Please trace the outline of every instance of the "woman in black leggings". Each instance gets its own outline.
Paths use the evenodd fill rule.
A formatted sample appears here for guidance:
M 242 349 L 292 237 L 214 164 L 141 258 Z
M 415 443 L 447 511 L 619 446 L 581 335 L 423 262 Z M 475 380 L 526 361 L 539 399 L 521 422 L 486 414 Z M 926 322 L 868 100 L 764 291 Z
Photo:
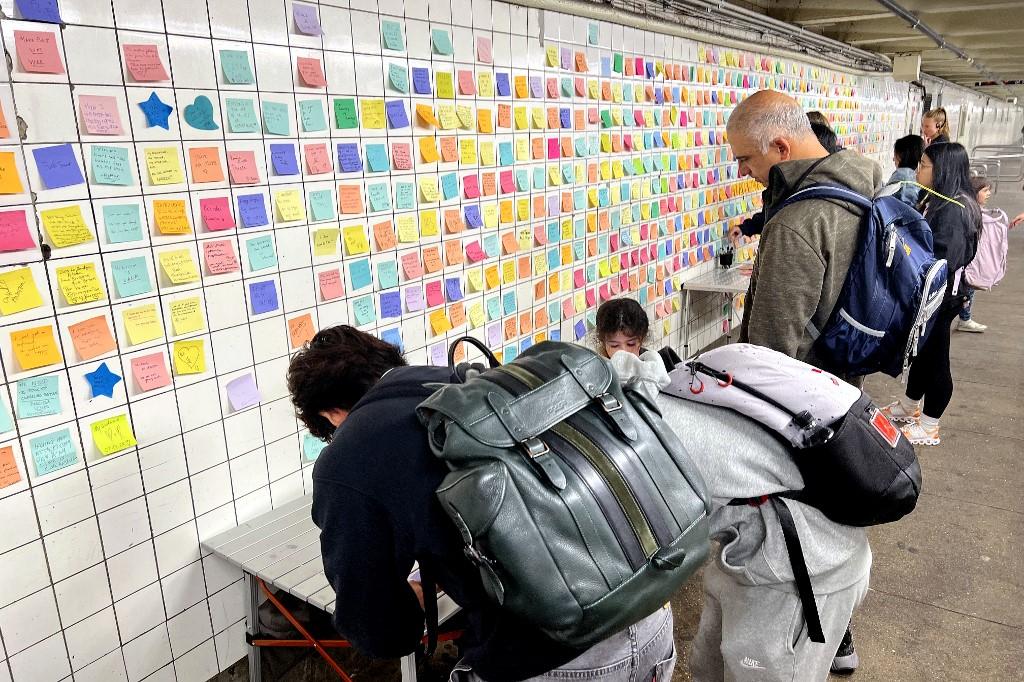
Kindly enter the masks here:
M 936 445 L 940 443 L 939 420 L 950 401 L 953 389 L 949 352 L 952 323 L 964 304 L 966 283 L 962 282 L 963 270 L 974 257 L 981 224 L 981 214 L 970 181 L 968 154 L 961 144 L 945 142 L 932 144 L 925 151 L 917 171 L 918 182 L 933 191 L 922 193 L 924 197 L 919 207 L 932 229 L 935 257 L 947 260 L 949 276 L 944 300 L 932 323 L 932 329 L 909 372 L 906 396 L 883 409 L 893 421 L 906 423 L 902 431 L 910 442 L 919 445 Z

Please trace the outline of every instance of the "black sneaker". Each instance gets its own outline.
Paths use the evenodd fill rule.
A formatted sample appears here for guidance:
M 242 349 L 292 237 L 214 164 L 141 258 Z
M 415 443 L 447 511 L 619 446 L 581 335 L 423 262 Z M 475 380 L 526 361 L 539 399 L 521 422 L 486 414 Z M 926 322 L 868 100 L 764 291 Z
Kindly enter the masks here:
M 838 649 L 831 665 L 831 672 L 837 674 L 851 674 L 856 671 L 859 665 L 859 658 L 857 654 L 853 643 L 851 630 L 848 628 Z

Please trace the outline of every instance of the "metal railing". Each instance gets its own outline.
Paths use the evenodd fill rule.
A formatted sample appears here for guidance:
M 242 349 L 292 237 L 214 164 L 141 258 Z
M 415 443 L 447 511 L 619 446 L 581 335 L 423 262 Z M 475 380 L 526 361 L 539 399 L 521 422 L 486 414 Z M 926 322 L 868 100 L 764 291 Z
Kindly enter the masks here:
M 993 164 L 996 172 L 995 177 L 990 176 L 992 180 L 1015 182 L 1024 181 L 1024 145 L 981 145 L 973 148 L 971 155 L 971 163 L 987 164 Z

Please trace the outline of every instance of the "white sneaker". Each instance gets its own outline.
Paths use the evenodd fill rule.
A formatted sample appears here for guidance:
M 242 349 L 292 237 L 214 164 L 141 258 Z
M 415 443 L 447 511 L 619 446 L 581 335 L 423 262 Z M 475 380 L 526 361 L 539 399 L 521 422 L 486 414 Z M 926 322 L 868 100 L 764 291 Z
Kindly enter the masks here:
M 961 320 L 958 322 L 957 329 L 959 331 L 975 333 L 982 333 L 987 330 L 987 326 L 976 322 L 973 320 Z
M 919 406 L 912 412 L 908 412 L 901 401 L 896 401 L 880 409 L 881 411 L 890 421 L 897 423 L 910 423 L 920 419 L 921 413 Z
M 924 427 L 918 419 L 900 428 L 903 434 L 911 444 L 918 445 L 935 446 L 941 443 L 938 425 L 932 429 Z

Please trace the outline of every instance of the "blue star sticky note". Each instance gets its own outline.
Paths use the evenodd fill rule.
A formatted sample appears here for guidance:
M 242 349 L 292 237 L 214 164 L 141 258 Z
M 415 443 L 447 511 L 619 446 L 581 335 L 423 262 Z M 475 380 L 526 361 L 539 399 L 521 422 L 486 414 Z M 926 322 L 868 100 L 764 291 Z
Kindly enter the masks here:
M 90 385 L 93 398 L 101 396 L 113 397 L 114 388 L 118 382 L 122 381 L 122 377 L 112 372 L 107 366 L 106 362 L 102 362 L 94 371 L 83 375 Z
M 146 116 L 148 127 L 158 126 L 163 128 L 169 130 L 169 125 L 168 120 L 173 108 L 162 101 L 154 90 L 148 99 L 138 104 Z

